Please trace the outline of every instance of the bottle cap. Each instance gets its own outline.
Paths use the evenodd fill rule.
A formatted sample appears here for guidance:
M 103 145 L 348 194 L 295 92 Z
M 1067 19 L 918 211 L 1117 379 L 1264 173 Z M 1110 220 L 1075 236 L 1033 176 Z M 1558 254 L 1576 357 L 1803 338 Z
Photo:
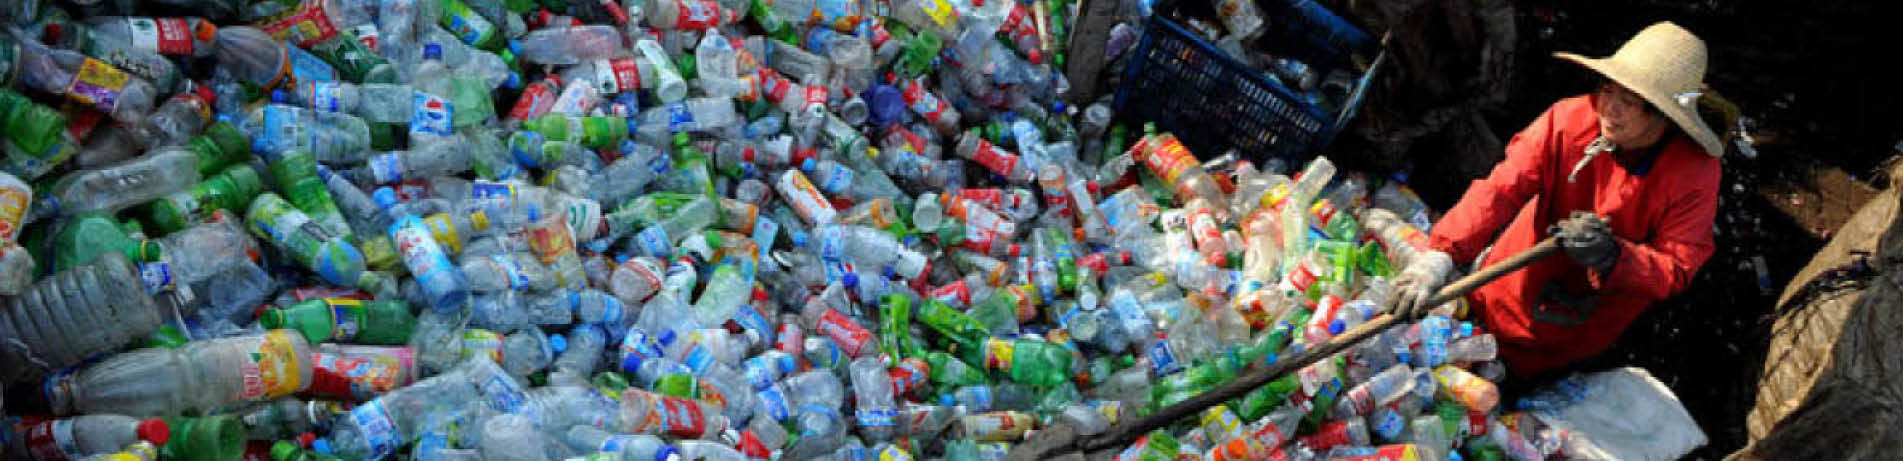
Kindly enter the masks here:
M 269 308 L 265 305 L 260 305 L 261 312 L 257 315 L 260 325 L 266 329 L 277 329 L 282 328 L 285 324 L 286 319 L 282 310 Z
M 1039 65 L 1043 64 L 1043 56 L 1040 50 L 1033 49 L 1027 53 L 1029 62 L 1033 65 Z
M 567 349 L 567 340 L 565 336 L 561 334 L 554 334 L 549 336 L 549 346 L 553 353 L 557 355 L 563 354 Z
M 281 88 L 271 90 L 270 99 L 271 102 L 277 104 L 284 104 L 287 100 L 287 96 Z
M 170 439 L 170 428 L 168 423 L 161 419 L 147 419 L 139 423 L 136 429 L 136 433 L 139 439 L 153 443 L 155 445 L 163 445 Z
M 752 299 L 755 301 L 759 301 L 763 302 L 769 300 L 769 293 L 765 289 L 758 287 L 754 287 L 752 293 Z
M 287 461 L 293 459 L 302 451 L 295 443 L 288 441 L 280 440 L 271 445 L 269 452 L 270 459 L 277 461 Z
M 817 167 L 817 163 L 814 159 L 809 157 L 801 161 L 800 166 L 800 171 L 807 173 L 811 173 L 815 171 Z
M 334 454 L 331 449 L 329 441 L 326 439 L 316 439 L 311 443 L 313 452 L 315 451 L 321 454 L 330 455 Z
M 424 45 L 423 58 L 429 60 L 442 60 L 442 46 L 437 43 L 428 43 Z
M 304 448 L 311 447 L 316 440 L 318 440 L 315 434 L 311 432 L 302 432 L 295 437 L 297 447 Z
M 519 55 L 522 53 L 521 48 L 521 44 L 519 40 L 510 39 L 506 43 L 506 49 L 510 55 Z
M 504 83 L 504 86 L 510 89 L 520 89 L 522 86 L 522 80 L 520 74 L 510 70 Z
M 859 284 L 859 278 L 856 272 L 847 272 L 842 278 L 841 282 L 844 287 L 849 289 L 854 288 Z
M 681 458 L 678 452 L 674 447 L 668 446 L 663 446 L 660 450 L 656 451 L 654 461 L 679 461 Z

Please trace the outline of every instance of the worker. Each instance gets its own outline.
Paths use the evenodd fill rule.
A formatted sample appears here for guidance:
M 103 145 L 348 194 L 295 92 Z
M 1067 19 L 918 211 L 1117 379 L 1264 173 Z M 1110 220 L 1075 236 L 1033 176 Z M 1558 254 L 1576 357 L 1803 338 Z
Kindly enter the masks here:
M 1479 257 L 1484 267 L 1531 248 L 1546 235 L 1558 235 L 1566 257 L 1549 257 L 1469 294 L 1469 313 L 1495 335 L 1510 373 L 1528 377 L 1588 358 L 1606 350 L 1649 305 L 1684 290 L 1713 251 L 1713 227 L 1721 174 L 1719 137 L 1697 116 L 1696 107 L 1706 66 L 1706 48 L 1701 40 L 1675 24 L 1663 22 L 1646 27 L 1610 57 L 1594 59 L 1570 53 L 1555 53 L 1604 77 L 1594 92 L 1557 101 L 1507 143 L 1505 157 L 1486 178 L 1474 181 L 1460 200 L 1430 230 L 1431 251 L 1408 263 L 1395 278 L 1389 308 L 1403 315 L 1418 315 L 1437 307 L 1424 305 L 1429 295 L 1448 282 L 1457 266 L 1464 267 Z

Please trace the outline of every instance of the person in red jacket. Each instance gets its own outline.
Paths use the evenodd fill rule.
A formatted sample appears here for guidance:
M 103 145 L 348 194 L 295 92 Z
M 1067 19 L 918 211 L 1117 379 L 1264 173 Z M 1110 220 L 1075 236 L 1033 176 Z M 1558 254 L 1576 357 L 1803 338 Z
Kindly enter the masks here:
M 1684 290 L 1713 251 L 1713 227 L 1721 174 L 1719 138 L 1695 113 L 1706 63 L 1704 42 L 1675 24 L 1661 22 L 1642 30 L 1609 58 L 1595 59 L 1568 53 L 1555 54 L 1603 75 L 1605 81 L 1592 93 L 1559 100 L 1509 141 L 1505 158 L 1486 178 L 1474 181 L 1460 200 L 1430 231 L 1430 245 L 1435 251 L 1408 264 L 1395 279 L 1389 307 L 1406 316 L 1437 307 L 1422 305 L 1429 295 L 1447 283 L 1456 264 L 1463 267 L 1478 257 L 1486 266 L 1530 248 L 1550 233 L 1559 235 L 1566 257 L 1550 257 L 1472 292 L 1468 297 L 1473 315 L 1495 335 L 1510 373 L 1525 376 L 1551 370 L 1602 353 L 1648 305 Z

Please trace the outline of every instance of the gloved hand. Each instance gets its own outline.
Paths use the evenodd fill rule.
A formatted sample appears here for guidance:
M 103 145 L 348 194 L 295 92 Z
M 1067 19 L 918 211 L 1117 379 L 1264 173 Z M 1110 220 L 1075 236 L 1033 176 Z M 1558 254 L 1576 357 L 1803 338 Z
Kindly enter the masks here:
M 1621 250 L 1604 219 L 1585 211 L 1574 211 L 1570 217 L 1555 224 L 1549 228 L 1549 232 L 1559 238 L 1560 245 L 1571 259 L 1601 274 L 1609 273 L 1621 254 Z
M 1394 277 L 1386 304 L 1386 311 L 1401 318 L 1410 320 L 1420 318 L 1435 306 L 1427 304 L 1428 299 L 1448 282 L 1454 268 L 1451 258 L 1447 253 L 1436 251 L 1428 251 L 1419 254 L 1412 260 Z

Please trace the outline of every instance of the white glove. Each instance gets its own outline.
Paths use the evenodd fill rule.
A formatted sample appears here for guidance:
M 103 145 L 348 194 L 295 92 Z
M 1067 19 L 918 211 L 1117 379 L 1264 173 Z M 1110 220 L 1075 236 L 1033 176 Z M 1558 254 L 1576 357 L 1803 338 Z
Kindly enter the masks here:
M 1391 290 L 1386 303 L 1387 312 L 1408 320 L 1418 319 L 1423 316 L 1433 307 L 1427 303 L 1428 299 L 1448 282 L 1454 268 L 1451 258 L 1448 254 L 1438 251 L 1429 251 L 1421 253 L 1411 260 L 1393 280 Z

